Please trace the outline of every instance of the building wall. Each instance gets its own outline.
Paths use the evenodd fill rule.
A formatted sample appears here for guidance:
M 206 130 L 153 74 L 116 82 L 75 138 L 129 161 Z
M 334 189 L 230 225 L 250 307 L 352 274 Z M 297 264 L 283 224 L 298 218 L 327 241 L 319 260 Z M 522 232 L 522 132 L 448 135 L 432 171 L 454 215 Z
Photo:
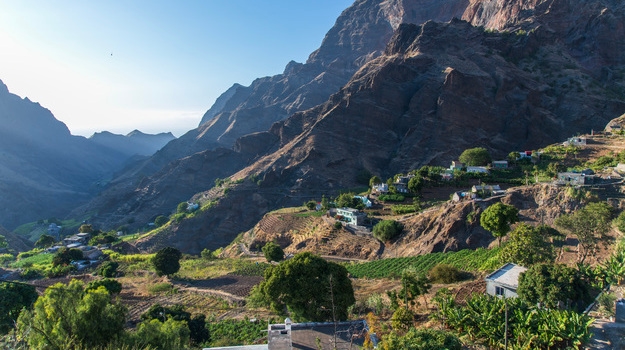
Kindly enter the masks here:
M 518 297 L 516 290 L 501 286 L 501 285 L 493 281 L 487 281 L 486 292 L 486 293 L 490 295 L 497 296 L 497 287 L 501 288 L 503 291 L 503 296 L 506 298 L 514 298 Z

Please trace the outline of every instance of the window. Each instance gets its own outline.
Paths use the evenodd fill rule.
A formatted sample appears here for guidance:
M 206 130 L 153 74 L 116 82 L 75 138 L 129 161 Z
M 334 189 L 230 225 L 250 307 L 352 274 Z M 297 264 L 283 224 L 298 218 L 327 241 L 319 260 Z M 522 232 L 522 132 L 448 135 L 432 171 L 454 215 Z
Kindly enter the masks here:
M 504 296 L 505 294 L 505 289 L 503 287 L 497 286 L 495 288 L 495 295 L 500 296 Z

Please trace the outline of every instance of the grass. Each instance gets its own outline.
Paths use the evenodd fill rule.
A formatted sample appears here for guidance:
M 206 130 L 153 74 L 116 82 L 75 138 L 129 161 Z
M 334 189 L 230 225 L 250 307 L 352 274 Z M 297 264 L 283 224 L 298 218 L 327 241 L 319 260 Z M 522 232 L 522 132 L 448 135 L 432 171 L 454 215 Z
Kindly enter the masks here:
M 299 217 L 323 217 L 321 216 L 325 215 L 325 211 L 319 210 L 321 211 L 310 211 L 303 213 L 297 213 L 292 216 Z
M 11 267 L 16 268 L 22 268 L 31 267 L 41 269 L 43 269 L 48 266 L 51 265 L 54 254 L 46 253 L 39 253 L 41 254 L 34 255 L 27 258 L 21 259 L 10 264 Z
M 270 265 L 266 263 L 257 262 L 249 259 L 232 258 L 207 260 L 201 259 L 190 259 L 181 261 L 181 267 L 179 271 L 175 276 L 181 279 L 192 279 L 190 280 L 212 278 L 222 276 L 229 273 L 241 275 L 248 275 L 261 276 L 265 269 Z
M 159 294 L 164 293 L 175 292 L 175 290 L 172 284 L 167 282 L 163 282 L 161 283 L 156 283 L 148 287 L 148 292 L 151 294 Z

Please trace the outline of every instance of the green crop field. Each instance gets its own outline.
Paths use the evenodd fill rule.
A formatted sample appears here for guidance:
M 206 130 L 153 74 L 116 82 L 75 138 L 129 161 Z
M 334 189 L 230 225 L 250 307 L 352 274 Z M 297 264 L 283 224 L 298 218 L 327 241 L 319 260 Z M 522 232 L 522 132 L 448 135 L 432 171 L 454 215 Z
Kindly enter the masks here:
M 349 264 L 345 265 L 350 274 L 354 277 L 359 278 L 387 278 L 400 276 L 403 270 L 409 267 L 415 268 L 418 272 L 426 273 L 435 266 L 442 263 L 452 265 L 464 271 L 472 272 L 492 270 L 497 268 L 500 264 L 498 259 L 499 249 L 488 249 L 480 248 L 476 250 L 463 250 L 456 252 L 438 253 L 434 253 L 410 257 L 392 258 L 367 262 L 363 263 Z

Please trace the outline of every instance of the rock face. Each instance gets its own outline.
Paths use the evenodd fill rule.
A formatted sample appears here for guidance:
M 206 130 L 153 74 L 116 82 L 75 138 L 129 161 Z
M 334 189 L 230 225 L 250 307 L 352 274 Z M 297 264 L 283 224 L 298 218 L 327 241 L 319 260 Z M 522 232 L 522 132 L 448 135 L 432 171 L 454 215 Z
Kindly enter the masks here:
M 89 139 L 90 140 L 95 143 L 112 149 L 129 157 L 137 155 L 142 156 L 150 156 L 160 149 L 172 140 L 176 139 L 171 132 L 155 134 L 146 134 L 136 130 L 135 130 L 126 135 L 114 134 L 106 131 L 93 134 Z
M 214 142 L 235 143 L 230 155 L 222 159 L 227 166 L 248 165 L 232 179 L 261 179 L 257 187 L 236 186 L 213 208 L 159 235 L 159 244 L 173 244 L 194 253 L 206 246 L 212 250 L 255 224 L 267 210 L 333 194 L 343 188 L 353 188 L 362 174 L 374 174 L 384 177 L 428 164 L 446 165 L 468 147 L 486 146 L 496 158 L 502 158 L 513 150 L 533 149 L 560 141 L 573 134 L 603 128 L 607 122 L 625 111 L 621 80 L 625 61 L 623 56 L 625 9 L 619 2 L 606 0 L 496 1 L 406 1 L 358 2 L 343 13 L 319 50 L 312 54 L 305 65 L 289 64 L 283 75 L 260 79 L 253 90 L 237 87 L 228 101 L 238 98 L 245 101 L 228 113 L 228 102 L 198 129 L 171 143 L 152 158 L 151 164 L 164 161 L 191 137 L 197 143 L 179 148 L 192 152 L 209 133 Z M 305 72 L 320 65 L 327 68 L 323 76 L 356 71 L 349 80 L 325 101 L 310 108 L 303 102 L 290 110 L 280 98 L 268 99 L 267 87 L 293 95 L 308 79 L 289 85 L 296 77 L 288 72 Z M 298 110 L 286 119 L 273 123 L 269 129 L 234 139 L 218 130 L 238 130 L 239 122 L 257 127 L 265 115 L 280 116 Z M 140 196 L 151 191 L 155 182 L 163 184 L 162 190 L 179 186 L 201 187 L 160 176 L 127 188 Z M 325 58 L 345 46 L 368 54 L 354 53 L 348 60 Z M 133 212 L 145 218 L 148 208 L 153 215 L 163 202 L 154 200 Z M 395 29 L 387 42 L 375 28 Z M 398 24 L 421 17 L 423 24 Z M 383 50 L 374 47 L 378 40 L 388 43 Z M 230 212 L 238 212 L 236 219 L 222 220 Z M 249 205 L 252 192 L 256 205 Z M 256 119 L 245 120 L 245 112 Z M 187 241 L 198 242 L 192 248 Z
M 106 179 L 110 179 L 122 166 L 129 157 L 117 151 L 94 143 L 84 137 L 72 136 L 65 124 L 55 119 L 51 112 L 38 104 L 10 93 L 5 85 L 0 81 L 0 194 L 0 224 L 11 229 L 22 223 L 53 217 L 64 217 L 72 209 L 88 200 L 104 187 Z

